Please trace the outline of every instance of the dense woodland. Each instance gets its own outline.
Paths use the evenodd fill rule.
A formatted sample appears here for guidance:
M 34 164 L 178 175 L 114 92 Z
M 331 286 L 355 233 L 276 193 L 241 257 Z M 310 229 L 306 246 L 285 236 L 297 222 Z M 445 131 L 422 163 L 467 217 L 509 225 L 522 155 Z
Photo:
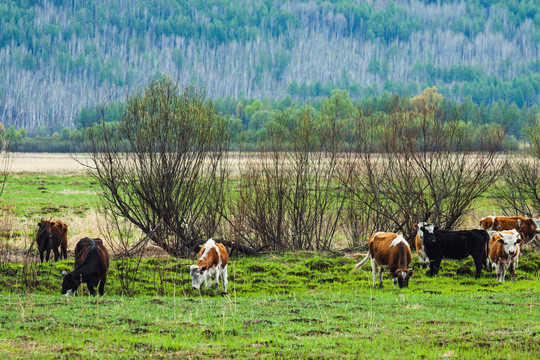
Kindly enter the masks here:
M 164 0 L 150 2 L 138 0 L 84 1 L 76 0 L 34 1 L 2 1 L 0 8 L 0 120 L 8 131 L 12 125 L 15 132 L 25 129 L 21 135 L 66 137 L 86 125 L 98 105 L 120 106 L 127 96 L 161 74 L 168 74 L 183 84 L 195 83 L 205 88 L 218 110 L 242 120 L 244 128 L 255 133 L 263 129 L 262 120 L 273 110 L 305 102 L 317 109 L 325 97 L 331 96 L 333 89 L 346 90 L 353 102 L 380 105 L 393 93 L 415 96 L 432 85 L 449 101 L 480 114 L 473 122 L 501 124 L 509 134 L 519 137 L 522 124 L 540 98 L 540 3 L 533 0 L 409 1 L 288 1 L 284 0 L 248 1 L 190 1 Z M 236 113 L 240 102 L 246 113 Z

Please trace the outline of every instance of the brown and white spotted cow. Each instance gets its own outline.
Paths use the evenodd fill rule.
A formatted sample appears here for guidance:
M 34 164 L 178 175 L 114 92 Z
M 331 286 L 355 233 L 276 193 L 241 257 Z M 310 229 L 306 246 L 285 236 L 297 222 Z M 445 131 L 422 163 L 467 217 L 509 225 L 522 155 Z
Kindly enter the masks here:
M 517 231 L 513 229 L 514 230 L 501 231 L 494 234 L 491 238 L 490 243 L 489 258 L 492 267 L 496 270 L 497 276 L 497 280 L 504 283 L 506 270 L 510 271 L 512 281 L 515 281 L 515 270 L 518 265 L 518 259 L 520 252 L 520 243 L 523 241 Z
M 221 276 L 223 292 L 227 294 L 227 286 L 228 282 L 227 277 L 227 271 L 228 255 L 224 246 L 220 243 L 216 243 L 213 239 L 209 239 L 201 248 L 197 256 L 197 265 L 188 265 L 190 268 L 190 274 L 192 278 L 192 287 L 198 290 L 203 283 L 205 283 L 205 288 L 207 289 L 212 286 L 212 278 L 215 280 L 216 295 L 219 295 L 219 279 Z
M 430 261 L 425 251 L 424 244 L 424 231 L 421 229 L 424 228 L 431 233 L 438 229 L 434 225 L 426 222 L 421 222 L 414 225 L 414 228 L 417 229 L 417 234 L 415 237 L 415 245 L 417 254 L 422 268 L 428 268 Z
M 515 229 L 519 232 L 521 239 L 529 242 L 533 240 L 539 230 L 537 225 L 538 219 L 532 218 L 528 218 L 521 216 L 511 216 L 507 217 L 501 216 L 489 216 L 480 220 L 480 226 L 492 236 L 496 232 Z
M 362 261 L 355 265 L 354 270 L 365 264 L 370 257 L 371 260 L 373 283 L 374 288 L 376 285 L 376 278 L 379 277 L 379 287 L 383 288 L 382 281 L 383 269 L 389 268 L 394 287 L 398 284 L 400 288 L 408 287 L 409 278 L 413 276 L 413 270 L 408 268 L 412 258 L 412 254 L 409 245 L 402 235 L 391 233 L 378 232 L 371 237 L 369 241 L 369 252 Z M 378 277 L 377 274 L 377 265 L 378 267 Z

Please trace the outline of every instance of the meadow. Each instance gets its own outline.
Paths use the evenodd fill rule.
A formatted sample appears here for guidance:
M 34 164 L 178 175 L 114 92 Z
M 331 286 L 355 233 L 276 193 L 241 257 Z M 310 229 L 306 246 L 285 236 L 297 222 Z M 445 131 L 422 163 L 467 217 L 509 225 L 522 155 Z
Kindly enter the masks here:
M 383 289 L 372 289 L 369 264 L 352 273 L 356 253 L 344 256 L 320 252 L 291 252 L 232 258 L 229 267 L 229 293 L 222 297 L 213 296 L 213 290 L 192 290 L 187 267 L 194 259 L 175 259 L 159 253 L 142 259 L 137 271 L 129 276 L 131 296 L 119 280 L 122 269 L 138 260 L 112 260 L 105 296 L 90 298 L 85 287 L 81 288 L 82 296 L 66 298 L 60 296 L 61 270 L 72 270 L 73 258 L 55 263 L 41 264 L 36 262 L 37 252 L 26 265 L 22 256 L 33 238 L 40 217 L 61 218 L 70 224 L 69 244 L 71 249 L 82 236 L 100 236 L 97 190 L 92 180 L 75 164 L 55 170 L 21 168 L 15 163 L 2 200 L 4 215 L 0 223 L 3 247 L 0 264 L 0 357 L 5 358 L 320 358 L 451 359 L 532 359 L 540 356 L 540 255 L 527 250 L 519 264 L 516 282 L 497 283 L 495 275 L 484 272 L 480 279 L 474 280 L 472 260 L 443 261 L 440 274 L 432 278 L 425 276 L 425 270 L 417 268 L 408 289 L 395 290 L 386 274 Z M 489 199 L 481 199 L 483 206 L 489 206 Z

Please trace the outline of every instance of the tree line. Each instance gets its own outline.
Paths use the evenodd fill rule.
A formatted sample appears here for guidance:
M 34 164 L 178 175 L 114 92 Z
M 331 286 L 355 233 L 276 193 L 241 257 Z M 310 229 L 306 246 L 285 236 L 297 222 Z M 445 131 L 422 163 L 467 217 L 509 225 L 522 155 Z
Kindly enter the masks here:
M 216 112 L 226 119 L 229 133 L 231 137 L 230 150 L 249 149 L 256 150 L 259 142 L 266 140 L 275 125 L 274 119 L 277 114 L 284 111 L 298 116 L 305 108 L 309 108 L 315 118 L 319 119 L 326 103 L 331 98 L 338 98 L 340 106 L 346 109 L 358 109 L 365 115 L 386 114 L 393 108 L 394 95 L 386 92 L 379 96 L 369 96 L 359 100 L 352 99 L 346 90 L 333 90 L 328 97 L 320 97 L 315 100 L 301 100 L 288 97 L 284 100 L 256 99 L 235 99 L 229 98 L 204 101 L 212 105 Z M 75 120 L 75 128 L 46 128 L 43 124 L 32 130 L 10 126 L 7 130 L 1 125 L 0 130 L 11 142 L 11 150 L 18 152 L 82 152 L 81 144 L 89 129 L 101 120 L 105 120 L 111 129 L 117 129 L 126 108 L 126 102 L 113 102 L 108 104 L 81 109 Z M 442 96 L 435 87 L 426 89 L 417 97 L 403 97 L 410 99 L 428 96 L 440 97 L 440 106 L 443 111 L 449 114 L 459 111 L 461 124 L 473 135 L 488 129 L 500 129 L 507 133 L 500 150 L 518 150 L 523 128 L 540 111 L 537 106 L 520 108 L 506 101 L 499 101 L 490 106 L 477 106 L 470 97 L 460 103 Z

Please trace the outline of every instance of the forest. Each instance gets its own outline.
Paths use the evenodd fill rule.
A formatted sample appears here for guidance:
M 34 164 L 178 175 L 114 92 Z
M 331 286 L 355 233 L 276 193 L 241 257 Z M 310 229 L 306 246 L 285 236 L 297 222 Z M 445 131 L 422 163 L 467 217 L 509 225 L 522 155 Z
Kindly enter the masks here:
M 500 123 L 510 135 L 519 137 L 524 118 L 538 102 L 540 93 L 540 4 L 532 0 L 524 1 L 511 0 L 431 1 L 377 0 L 364 2 L 263 0 L 230 2 L 221 0 L 207 1 L 190 1 L 164 0 L 149 2 L 138 0 L 88 1 L 69 0 L 3 1 L 0 6 L 0 120 L 8 132 L 12 125 L 16 133 L 22 128 L 29 137 L 61 135 L 78 130 L 95 108 L 124 102 L 131 93 L 145 86 L 154 78 L 166 73 L 185 85 L 194 84 L 204 87 L 218 110 L 235 116 L 238 103 L 246 108 L 255 104 L 266 111 L 299 103 L 317 106 L 336 89 L 345 90 L 354 103 L 379 103 L 392 94 L 414 97 L 427 88 L 435 86 L 446 99 L 463 107 L 479 109 L 483 116 L 475 121 Z M 247 130 L 260 131 L 262 127 L 250 126 L 251 116 L 240 118 Z

